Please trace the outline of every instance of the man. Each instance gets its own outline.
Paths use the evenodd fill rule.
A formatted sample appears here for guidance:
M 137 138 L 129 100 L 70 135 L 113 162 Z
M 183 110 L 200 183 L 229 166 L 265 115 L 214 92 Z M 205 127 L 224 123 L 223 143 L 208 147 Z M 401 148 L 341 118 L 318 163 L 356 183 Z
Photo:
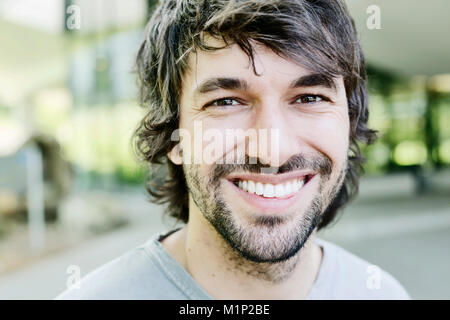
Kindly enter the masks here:
M 357 143 L 371 143 L 376 133 L 366 127 L 368 115 L 364 60 L 352 22 L 343 3 L 335 0 L 244 0 L 240 1 L 162 0 L 151 19 L 137 58 L 141 103 L 148 111 L 136 133 L 137 149 L 153 170 L 160 168 L 162 173 L 150 182 L 147 188 L 155 202 L 167 204 L 167 213 L 186 224 L 181 228 L 155 236 L 146 243 L 91 273 L 81 283 L 81 288 L 69 290 L 58 297 L 65 299 L 399 299 L 408 299 L 407 293 L 395 279 L 380 269 L 376 283 L 370 283 L 372 265 L 337 246 L 316 238 L 316 232 L 330 223 L 338 210 L 350 200 L 357 190 L 359 167 L 362 161 Z

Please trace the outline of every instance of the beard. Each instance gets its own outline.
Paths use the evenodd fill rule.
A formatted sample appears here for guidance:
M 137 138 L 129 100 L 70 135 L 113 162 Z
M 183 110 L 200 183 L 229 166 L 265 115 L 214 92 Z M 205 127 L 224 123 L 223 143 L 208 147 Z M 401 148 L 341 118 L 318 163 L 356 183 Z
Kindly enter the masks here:
M 254 164 L 247 156 L 243 164 L 215 164 L 209 175 L 202 176 L 199 165 L 182 165 L 191 197 L 205 218 L 229 246 L 242 258 L 257 263 L 276 263 L 286 261 L 297 254 L 305 244 L 320 222 L 321 216 L 327 207 L 336 196 L 343 185 L 346 171 L 346 162 L 334 182 L 330 181 L 332 174 L 331 160 L 322 154 L 307 159 L 301 155 L 292 156 L 281 167 L 273 168 L 258 161 Z M 267 172 L 267 167 L 274 173 L 283 173 L 310 168 L 319 178 L 318 190 L 305 209 L 293 208 L 281 215 L 263 215 L 256 212 L 247 212 L 245 222 L 238 218 L 223 196 L 221 180 L 232 172 L 251 172 L 256 173 Z

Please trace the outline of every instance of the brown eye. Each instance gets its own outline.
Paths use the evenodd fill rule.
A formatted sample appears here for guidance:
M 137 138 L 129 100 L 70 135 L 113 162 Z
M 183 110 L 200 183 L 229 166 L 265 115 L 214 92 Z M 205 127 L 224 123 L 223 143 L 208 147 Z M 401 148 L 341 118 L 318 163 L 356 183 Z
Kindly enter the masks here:
M 232 97 L 226 97 L 228 98 L 223 98 L 215 100 L 206 104 L 202 107 L 202 109 L 206 109 L 210 107 L 222 109 L 226 109 L 227 108 L 241 105 L 241 102 L 240 102 L 236 99 Z
M 302 95 L 296 100 L 304 104 L 316 103 L 320 102 L 324 100 L 323 97 L 322 97 L 318 95 Z
M 237 105 L 240 103 L 235 100 L 236 99 L 228 98 L 223 98 L 225 99 L 220 99 L 215 101 L 210 104 L 212 106 L 220 106 L 218 107 L 224 106 L 228 106 Z

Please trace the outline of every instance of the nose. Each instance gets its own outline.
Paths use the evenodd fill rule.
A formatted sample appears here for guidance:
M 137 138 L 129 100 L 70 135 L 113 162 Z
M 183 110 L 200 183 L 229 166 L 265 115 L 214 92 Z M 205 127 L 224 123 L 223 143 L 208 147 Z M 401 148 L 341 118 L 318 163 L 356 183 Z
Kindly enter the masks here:
M 288 115 L 283 108 L 283 104 L 275 98 L 269 98 L 255 107 L 255 110 L 252 129 L 256 131 L 256 135 L 252 136 L 254 140 L 255 136 L 258 139 L 255 141 L 250 138 L 248 150 L 248 156 L 258 158 L 262 163 L 270 165 L 272 167 L 279 167 L 299 150 L 295 147 L 295 137 L 293 133 L 290 129 Z

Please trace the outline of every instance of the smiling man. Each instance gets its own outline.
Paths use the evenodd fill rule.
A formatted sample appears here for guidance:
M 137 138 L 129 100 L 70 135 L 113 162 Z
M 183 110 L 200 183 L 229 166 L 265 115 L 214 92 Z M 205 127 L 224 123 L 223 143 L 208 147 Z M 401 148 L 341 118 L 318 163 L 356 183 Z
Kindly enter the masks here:
M 137 149 L 153 170 L 161 168 L 161 174 L 149 182 L 148 189 L 155 202 L 167 204 L 167 213 L 185 223 L 184 227 L 154 236 L 146 243 L 93 272 L 81 282 L 81 288 L 66 291 L 59 298 L 107 299 L 404 299 L 409 297 L 399 283 L 387 273 L 333 244 L 316 238 L 316 232 L 330 223 L 338 212 L 357 192 L 359 167 L 362 161 L 357 143 L 371 143 L 376 134 L 366 126 L 368 116 L 364 61 L 352 22 L 343 3 L 336 0 L 185 1 L 163 0 L 151 18 L 137 60 L 142 105 L 148 110 L 136 133 Z

